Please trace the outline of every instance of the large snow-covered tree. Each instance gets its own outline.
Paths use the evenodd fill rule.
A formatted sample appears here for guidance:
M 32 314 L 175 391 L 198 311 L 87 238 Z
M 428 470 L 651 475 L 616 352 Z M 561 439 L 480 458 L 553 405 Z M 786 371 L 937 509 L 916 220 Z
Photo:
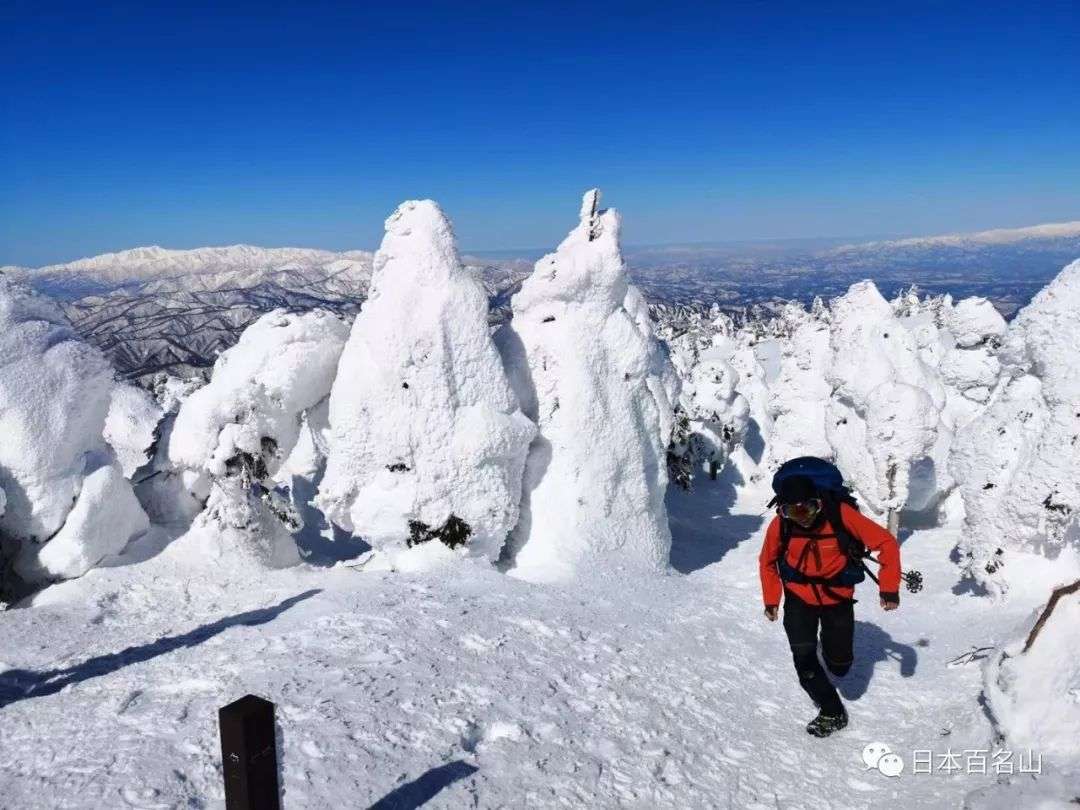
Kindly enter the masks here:
M 1010 555 L 1024 550 L 1055 558 L 1071 542 L 1065 528 L 1080 511 L 1080 365 L 1075 358 L 1080 341 L 1080 260 L 1064 268 L 1009 324 L 1000 353 L 1004 374 L 985 411 L 960 432 L 951 465 L 959 482 L 966 514 L 961 545 L 967 571 L 979 582 L 998 595 L 1008 589 L 1008 560 Z
M 666 361 L 651 337 L 648 321 L 638 317 L 640 300 L 629 286 L 619 244 L 619 218 L 615 210 L 598 210 L 599 191 L 585 194 L 579 222 L 555 252 L 542 258 L 512 300 L 513 319 L 496 335 L 524 409 L 540 428 L 528 454 L 521 520 L 511 539 L 515 574 L 539 581 L 565 580 L 585 565 L 603 564 L 657 570 L 666 568 L 671 543 L 664 503 L 667 476 L 665 459 L 671 424 L 671 387 L 664 384 Z
M 933 507 L 953 485 L 946 472 L 950 433 L 939 417 L 945 403 L 945 391 L 935 373 L 921 358 L 915 336 L 900 323 L 893 310 L 871 281 L 859 282 L 832 303 L 831 358 L 826 378 L 834 388 L 826 411 L 826 433 L 838 466 L 874 512 L 895 515 L 904 509 L 919 513 Z
M 5 557 L 13 559 L 14 569 L 25 582 L 33 583 L 82 575 L 108 554 L 120 551 L 132 536 L 146 529 L 149 524 L 103 435 L 115 374 L 101 353 L 78 339 L 56 303 L 0 275 L 0 483 L 6 502 L 0 522 Z
M 355 321 L 338 370 L 329 403 L 328 462 L 317 500 L 330 519 L 381 550 L 393 551 L 435 538 L 477 557 L 495 561 L 517 519 L 526 452 L 536 428 L 521 411 L 489 332 L 487 295 L 477 278 L 462 266 L 450 224 L 436 203 L 428 200 L 404 202 L 386 222 L 386 234 L 376 258 L 370 296 Z
M 301 315 L 276 310 L 261 317 L 243 332 L 238 343 L 219 356 L 209 383 L 183 400 L 169 436 L 168 452 L 171 463 L 201 474 L 209 483 L 209 496 L 200 520 L 223 531 L 222 549 L 233 547 L 262 563 L 277 567 L 294 563 L 299 559 L 291 534 L 301 527 L 288 501 L 273 490 L 272 477 L 298 441 L 305 412 L 318 406 L 328 396 L 349 327 L 334 314 L 318 309 Z

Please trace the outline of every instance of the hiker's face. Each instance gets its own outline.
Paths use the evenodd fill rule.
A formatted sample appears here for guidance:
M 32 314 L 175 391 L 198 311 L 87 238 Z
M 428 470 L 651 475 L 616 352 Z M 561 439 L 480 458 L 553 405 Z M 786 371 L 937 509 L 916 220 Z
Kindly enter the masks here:
M 821 501 L 815 498 L 805 501 L 781 505 L 779 509 L 781 516 L 791 520 L 803 528 L 808 528 L 815 522 L 821 510 Z

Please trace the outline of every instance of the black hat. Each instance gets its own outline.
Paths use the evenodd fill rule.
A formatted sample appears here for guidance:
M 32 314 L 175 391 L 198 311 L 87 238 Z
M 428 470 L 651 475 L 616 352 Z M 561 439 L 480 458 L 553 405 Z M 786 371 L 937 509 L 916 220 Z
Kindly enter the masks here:
M 775 502 L 781 504 L 793 504 L 809 500 L 818 496 L 817 489 L 812 480 L 806 476 L 796 475 L 785 478 L 779 485 Z

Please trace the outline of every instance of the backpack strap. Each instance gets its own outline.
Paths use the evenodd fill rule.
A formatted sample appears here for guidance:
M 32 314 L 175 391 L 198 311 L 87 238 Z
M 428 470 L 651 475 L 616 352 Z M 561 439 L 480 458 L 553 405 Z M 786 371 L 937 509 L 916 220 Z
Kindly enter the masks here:
M 847 530 L 842 519 L 842 504 L 847 499 L 839 497 L 830 492 L 822 492 L 821 497 L 822 503 L 826 518 L 833 529 L 842 552 L 852 561 L 860 561 L 866 556 L 867 552 L 862 542 Z

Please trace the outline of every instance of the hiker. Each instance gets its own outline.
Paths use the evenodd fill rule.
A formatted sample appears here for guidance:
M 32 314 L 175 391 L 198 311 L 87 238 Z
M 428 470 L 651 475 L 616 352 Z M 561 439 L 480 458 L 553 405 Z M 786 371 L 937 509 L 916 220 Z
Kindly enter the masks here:
M 809 457 L 790 461 L 781 467 L 773 481 L 777 514 L 768 527 L 758 562 L 766 616 L 772 622 L 778 618 L 780 599 L 784 597 L 783 625 L 789 640 L 799 683 L 821 711 L 806 727 L 809 734 L 822 738 L 846 726 L 849 718 L 839 696 L 822 667 L 817 654 L 819 625 L 823 658 L 830 673 L 843 677 L 853 664 L 854 586 L 868 571 L 862 559 L 869 551 L 878 552 L 880 605 L 886 612 L 898 608 L 901 573 L 898 541 L 892 534 L 859 512 L 836 467 L 822 460 Z

